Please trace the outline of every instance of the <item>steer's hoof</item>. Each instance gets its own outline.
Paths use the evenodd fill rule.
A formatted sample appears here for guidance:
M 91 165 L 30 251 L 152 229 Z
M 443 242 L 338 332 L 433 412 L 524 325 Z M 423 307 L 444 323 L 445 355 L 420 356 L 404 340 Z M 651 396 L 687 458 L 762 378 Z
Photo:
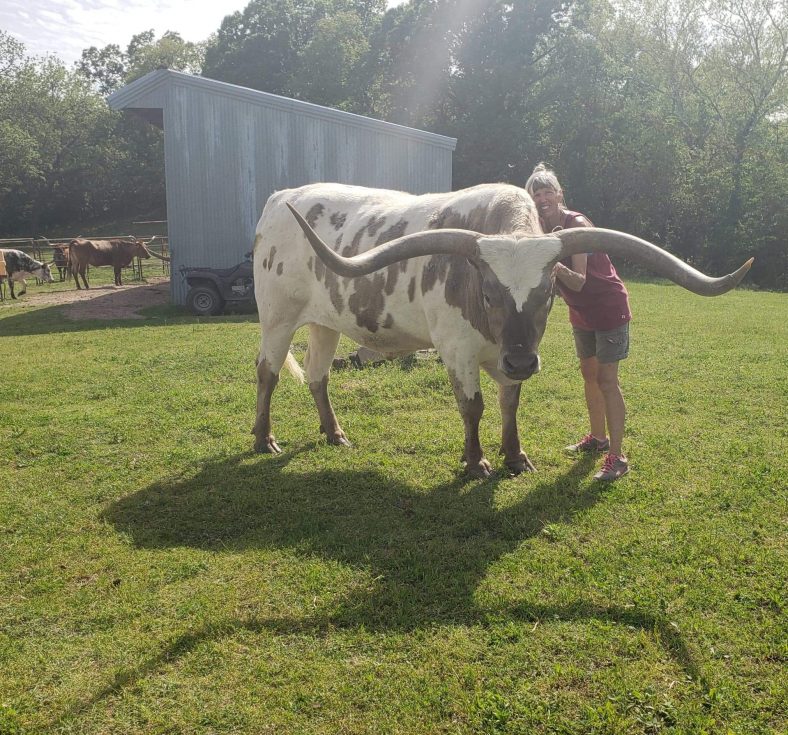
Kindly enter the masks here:
M 536 472 L 536 468 L 531 462 L 525 454 L 521 454 L 521 456 L 515 459 L 505 461 L 504 463 L 509 473 L 516 476 L 525 472 Z
M 493 470 L 491 465 L 486 459 L 482 458 L 476 463 L 467 463 L 465 467 L 465 473 L 473 477 L 483 479 L 490 478 L 493 474 Z
M 261 453 L 278 454 L 282 451 L 276 442 L 273 436 L 269 436 L 267 437 L 259 438 L 255 441 L 254 452 Z
M 326 434 L 327 443 L 331 445 L 353 447 L 340 427 L 338 429 L 330 433 L 326 431 L 321 423 L 319 430 L 321 434 Z

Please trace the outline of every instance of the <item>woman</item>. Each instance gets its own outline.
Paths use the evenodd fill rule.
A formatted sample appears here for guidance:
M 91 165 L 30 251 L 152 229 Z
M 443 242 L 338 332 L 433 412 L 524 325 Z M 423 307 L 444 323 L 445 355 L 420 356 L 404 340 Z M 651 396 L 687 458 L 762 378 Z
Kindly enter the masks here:
M 593 477 L 598 480 L 613 481 L 629 472 L 628 462 L 622 451 L 622 444 L 626 409 L 618 378 L 618 363 L 628 355 L 630 310 L 627 291 L 606 253 L 571 255 L 571 261 L 557 262 L 553 272 L 559 292 L 568 305 L 577 353 L 583 378 L 591 432 L 577 443 L 566 448 L 569 453 L 606 452 L 601 469 Z M 594 227 L 587 217 L 566 208 L 561 187 L 554 172 L 539 163 L 526 183 L 526 189 L 535 202 L 543 229 L 547 232 L 573 227 Z

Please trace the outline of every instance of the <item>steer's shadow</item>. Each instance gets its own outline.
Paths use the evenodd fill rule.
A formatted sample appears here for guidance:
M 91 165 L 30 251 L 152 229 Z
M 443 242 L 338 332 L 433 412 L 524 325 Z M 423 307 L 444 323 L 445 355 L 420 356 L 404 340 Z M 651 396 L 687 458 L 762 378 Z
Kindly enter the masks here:
M 584 598 L 581 591 L 576 602 L 561 605 L 518 603 L 493 610 L 481 609 L 475 596 L 492 563 L 543 531 L 547 525 L 571 521 L 574 514 L 592 506 L 602 497 L 603 487 L 586 481 L 595 459 L 583 456 L 564 475 L 544 481 L 538 474 L 520 477 L 521 488 L 506 487 L 522 498 L 501 508 L 494 498 L 501 480 L 473 481 L 460 477 L 424 492 L 373 471 L 296 471 L 288 466 L 298 451 L 277 457 L 261 458 L 246 454 L 209 462 L 190 479 L 162 481 L 117 501 L 105 511 L 105 518 L 142 548 L 162 548 L 182 546 L 227 550 L 253 548 L 290 549 L 296 553 L 332 559 L 368 572 L 370 582 L 300 619 L 225 621 L 226 628 L 270 629 L 281 633 L 355 626 L 380 630 L 410 630 L 442 624 L 485 624 L 502 616 L 517 620 L 562 619 L 602 619 L 658 633 L 667 651 L 692 677 L 698 676 L 697 667 L 679 632 L 659 612 L 597 604 Z M 197 633 L 186 636 L 188 648 L 202 637 Z
M 143 548 L 189 546 L 214 549 L 287 548 L 367 570 L 375 583 L 346 599 L 333 616 L 334 625 L 362 625 L 368 628 L 413 628 L 442 621 L 473 622 L 480 616 L 472 597 L 490 564 L 551 523 L 561 522 L 598 501 L 599 490 L 585 482 L 591 463 L 579 461 L 563 477 L 545 483 L 536 475 L 523 480 L 527 487 L 518 503 L 497 509 L 494 496 L 499 480 L 471 481 L 459 477 L 424 493 L 372 470 L 305 472 L 290 469 L 288 457 L 259 459 L 244 455 L 207 463 L 193 478 L 156 483 L 113 504 L 106 512 L 106 518 Z
M 500 480 L 470 481 L 460 477 L 423 492 L 373 471 L 293 471 L 288 467 L 297 452 L 262 459 L 247 454 L 209 462 L 192 478 L 159 482 L 113 503 L 105 512 L 105 518 L 142 548 L 190 547 L 236 551 L 251 548 L 291 549 L 294 553 L 331 559 L 368 571 L 370 582 L 301 616 L 264 618 L 252 615 L 213 620 L 202 627 L 185 632 L 137 668 L 120 671 L 106 687 L 69 707 L 53 724 L 58 724 L 186 654 L 205 641 L 213 641 L 244 631 L 323 636 L 336 627 L 408 631 L 442 624 L 493 625 L 499 621 L 605 620 L 656 634 L 668 655 L 691 676 L 704 684 L 693 655 L 676 628 L 657 612 L 597 604 L 579 597 L 576 602 L 560 604 L 517 603 L 486 611 L 476 604 L 475 595 L 491 564 L 552 523 L 568 522 L 575 513 L 591 506 L 601 498 L 601 488 L 585 482 L 594 460 L 584 457 L 559 478 L 544 482 L 537 474 L 523 479 L 522 500 L 499 509 L 494 498 Z

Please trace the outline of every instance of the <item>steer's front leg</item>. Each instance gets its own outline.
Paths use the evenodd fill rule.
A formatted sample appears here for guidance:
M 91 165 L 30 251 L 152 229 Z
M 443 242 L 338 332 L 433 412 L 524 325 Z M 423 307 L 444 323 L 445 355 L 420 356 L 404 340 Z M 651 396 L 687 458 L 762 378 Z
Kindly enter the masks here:
M 517 424 L 517 413 L 522 383 L 517 383 L 513 385 L 499 385 L 499 402 L 502 420 L 502 443 L 501 452 L 504 456 L 506 466 L 510 472 L 516 475 L 526 471 L 535 471 L 535 468 L 521 447 Z
M 478 367 L 473 370 L 455 370 L 447 366 L 460 413 L 463 419 L 465 434 L 464 459 L 466 464 L 465 471 L 475 477 L 486 478 L 492 475 L 492 467 L 484 457 L 479 437 L 479 425 L 483 412 L 484 406 L 480 386 Z

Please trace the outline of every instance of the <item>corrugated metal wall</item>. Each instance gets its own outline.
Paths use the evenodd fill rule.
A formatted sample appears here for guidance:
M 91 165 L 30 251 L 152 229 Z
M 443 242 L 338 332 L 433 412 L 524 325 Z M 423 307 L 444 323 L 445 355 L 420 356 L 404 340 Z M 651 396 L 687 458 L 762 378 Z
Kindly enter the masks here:
M 444 138 L 437 144 L 429 140 L 429 134 L 412 131 L 412 137 L 385 124 L 348 115 L 346 124 L 335 111 L 325 117 L 313 112 L 321 109 L 281 98 L 272 106 L 218 91 L 214 81 L 202 88 L 194 83 L 180 84 L 175 76 L 168 86 L 164 112 L 166 178 L 169 235 L 172 258 L 172 301 L 184 304 L 187 288 L 179 272 L 181 266 L 229 267 L 240 261 L 252 247 L 254 230 L 267 197 L 274 191 L 320 181 L 331 181 L 420 193 L 450 190 L 453 140 Z

